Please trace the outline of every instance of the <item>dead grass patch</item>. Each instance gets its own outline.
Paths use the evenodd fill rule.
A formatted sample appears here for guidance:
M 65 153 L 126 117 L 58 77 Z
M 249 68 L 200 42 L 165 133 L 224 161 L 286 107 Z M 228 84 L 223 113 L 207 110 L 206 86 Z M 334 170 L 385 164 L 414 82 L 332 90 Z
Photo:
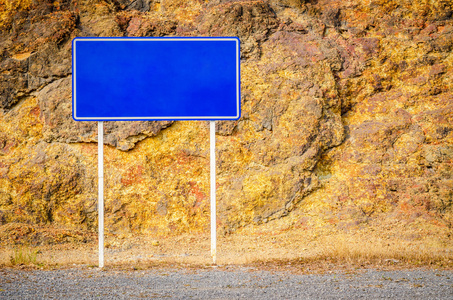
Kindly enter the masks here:
M 342 268 L 348 269 L 385 267 L 392 268 L 431 267 L 449 269 L 453 269 L 453 241 L 446 235 L 412 235 L 412 233 L 394 235 L 386 234 L 380 231 L 360 230 L 350 233 L 327 231 L 288 230 L 275 232 L 250 232 L 219 237 L 217 243 L 217 265 L 221 267 L 236 266 L 250 266 L 255 268 L 286 269 L 298 272 L 310 272 Z M 202 268 L 212 266 L 209 233 L 205 234 L 170 236 L 122 235 L 106 234 L 105 265 L 112 268 L 140 269 L 167 266 L 178 266 Z M 93 238 L 83 243 L 57 238 L 53 244 L 38 244 L 29 248 L 32 253 L 38 253 L 37 258 L 23 256 L 16 261 L 29 261 L 33 265 L 46 268 L 76 266 L 95 267 L 98 263 L 97 241 Z M 11 258 L 16 246 L 5 245 L 0 250 L 0 264 L 4 266 L 17 266 L 21 263 L 12 263 Z
M 453 254 L 450 247 L 432 238 L 427 238 L 416 241 L 386 239 L 370 236 L 361 238 L 353 235 L 333 235 L 335 236 L 323 237 L 320 243 L 319 252 L 313 258 L 320 260 L 329 260 L 342 262 L 359 265 L 366 265 L 372 263 L 376 263 L 385 265 L 403 263 L 403 264 L 424 265 L 453 266 Z

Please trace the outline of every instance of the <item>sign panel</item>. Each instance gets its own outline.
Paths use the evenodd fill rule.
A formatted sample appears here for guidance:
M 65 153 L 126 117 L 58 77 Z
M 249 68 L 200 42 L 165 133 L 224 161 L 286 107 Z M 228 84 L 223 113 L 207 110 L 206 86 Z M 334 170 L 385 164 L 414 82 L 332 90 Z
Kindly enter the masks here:
M 240 43 L 238 38 L 229 37 L 227 38 L 75 38 L 72 43 L 73 59 L 72 63 L 73 73 L 73 119 L 77 121 L 174 120 L 235 120 L 240 118 Z

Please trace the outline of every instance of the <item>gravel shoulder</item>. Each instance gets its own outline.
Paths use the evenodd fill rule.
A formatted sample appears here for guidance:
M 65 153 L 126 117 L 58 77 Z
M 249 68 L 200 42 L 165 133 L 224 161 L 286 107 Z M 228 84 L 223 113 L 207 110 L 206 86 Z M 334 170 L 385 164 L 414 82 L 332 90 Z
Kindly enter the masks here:
M 137 299 L 141 298 L 154 299 L 283 299 L 453 299 L 453 272 L 445 270 L 396 270 L 391 271 L 361 270 L 352 273 L 308 274 L 295 274 L 279 271 L 261 270 L 251 267 L 230 266 L 226 267 L 207 267 L 198 269 L 168 268 L 141 270 L 100 270 L 96 268 L 76 268 L 44 271 L 36 270 L 0 269 L 0 299 Z

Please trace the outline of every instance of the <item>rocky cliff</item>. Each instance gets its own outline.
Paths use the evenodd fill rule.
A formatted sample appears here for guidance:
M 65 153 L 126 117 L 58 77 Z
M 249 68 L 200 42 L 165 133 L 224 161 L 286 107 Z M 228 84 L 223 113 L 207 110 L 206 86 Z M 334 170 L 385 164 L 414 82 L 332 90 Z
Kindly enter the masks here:
M 71 113 L 71 39 L 83 36 L 238 36 L 241 41 L 242 116 L 240 120 L 217 122 L 217 156 L 218 224 L 221 232 L 228 233 L 253 227 L 304 230 L 325 227 L 347 230 L 400 223 L 432 232 L 452 232 L 453 214 L 453 0 L 394 0 L 348 1 L 313 0 L 226 1 L 179 0 L 0 0 L 0 223 L 52 224 L 80 230 L 91 230 L 97 226 L 97 128 L 95 123 L 72 121 Z M 107 122 L 105 140 L 106 230 L 112 233 L 136 232 L 159 234 L 207 231 L 209 222 L 209 130 L 207 122 Z

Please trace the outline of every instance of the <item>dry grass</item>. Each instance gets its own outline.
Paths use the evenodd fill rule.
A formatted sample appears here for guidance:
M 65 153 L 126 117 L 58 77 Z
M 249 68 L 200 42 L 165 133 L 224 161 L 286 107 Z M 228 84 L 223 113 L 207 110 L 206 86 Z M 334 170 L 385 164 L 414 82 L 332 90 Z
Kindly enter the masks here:
M 6 257 L 9 257 L 9 263 L 11 266 L 22 265 L 38 265 L 37 257 L 38 255 L 39 250 L 24 246 L 19 246 L 21 247 L 17 247 L 10 249 L 4 253 L 6 253 Z M 2 258 L 5 259 L 5 257 Z
M 322 238 L 320 250 L 314 258 L 319 260 L 329 260 L 358 265 L 379 264 L 396 264 L 400 263 L 414 265 L 428 265 L 453 266 L 453 253 L 449 250 L 452 249 L 445 244 L 443 245 L 437 241 L 429 238 L 417 241 L 393 240 L 382 239 L 377 237 L 369 236 L 365 239 L 359 239 L 355 236 L 341 234 Z
M 227 236 L 218 238 L 218 249 L 217 264 L 221 266 L 246 265 L 270 269 L 290 268 L 294 272 L 317 271 L 324 271 L 334 268 L 374 268 L 384 266 L 388 268 L 431 267 L 453 269 L 453 242 L 448 238 L 441 239 L 434 235 L 415 238 L 408 238 L 407 234 L 400 237 L 382 237 L 382 232 L 375 233 L 366 231 L 347 234 L 340 232 L 312 232 L 292 230 L 285 232 L 252 232 Z M 134 268 L 145 268 L 159 266 L 205 267 L 212 264 L 210 253 L 210 242 L 208 234 L 166 237 L 134 236 L 122 236 L 106 235 L 105 263 L 107 267 Z M 41 267 L 98 266 L 97 242 L 91 241 L 87 243 L 68 243 L 30 247 L 19 251 L 7 246 L 0 250 L 0 266 L 32 265 Z

